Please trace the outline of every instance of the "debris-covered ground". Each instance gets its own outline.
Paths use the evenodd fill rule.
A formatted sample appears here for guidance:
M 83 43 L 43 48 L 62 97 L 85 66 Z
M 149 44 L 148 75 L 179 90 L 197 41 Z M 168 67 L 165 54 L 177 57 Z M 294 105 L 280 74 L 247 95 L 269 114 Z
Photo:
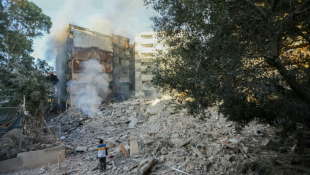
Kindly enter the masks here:
M 233 123 L 229 122 L 214 108 L 208 109 L 205 121 L 188 116 L 185 109 L 179 110 L 175 107 L 180 104 L 174 100 L 170 99 L 165 100 L 138 98 L 134 98 L 127 101 L 102 105 L 97 117 L 89 118 L 78 111 L 73 109 L 48 122 L 51 127 L 61 125 L 63 136 L 67 149 L 66 161 L 62 162 L 62 168 L 58 171 L 58 164 L 49 164 L 39 168 L 11 173 L 15 174 L 84 174 L 144 174 L 199 174 L 217 175 L 222 174 L 286 174 L 290 173 L 303 175 L 310 171 L 304 166 L 306 161 L 310 157 L 297 155 L 294 151 L 296 147 L 296 142 L 293 137 L 285 143 L 279 142 L 279 138 L 275 136 L 273 128 L 267 126 L 251 124 L 238 133 Z M 104 173 L 99 173 L 96 147 L 100 137 L 110 148 L 107 160 L 108 164 L 107 169 Z M 125 157 L 126 151 L 130 157 Z M 306 155 L 310 153 L 306 148 Z
M 59 141 L 49 134 L 42 132 L 42 129 L 33 129 L 25 130 L 23 136 L 22 134 L 22 139 L 21 144 L 19 138 L 21 131 L 21 129 L 19 129 L 15 128 L 7 133 L 2 137 L 0 139 L 0 161 L 6 160 L 9 159 L 16 157 L 18 153 L 25 152 L 40 150 L 60 145 Z M 18 148 L 20 147 L 21 149 Z

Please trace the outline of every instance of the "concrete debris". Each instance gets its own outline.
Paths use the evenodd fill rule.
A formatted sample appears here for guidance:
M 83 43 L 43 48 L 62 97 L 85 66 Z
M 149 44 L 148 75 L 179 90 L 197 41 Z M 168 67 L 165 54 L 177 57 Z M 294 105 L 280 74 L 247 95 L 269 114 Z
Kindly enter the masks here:
M 203 159 L 207 157 L 203 154 L 196 148 L 192 146 L 191 147 L 191 148 L 199 157 Z
M 138 137 L 136 136 L 130 136 L 128 140 L 128 142 L 129 144 L 131 140 L 138 140 Z M 124 139 L 124 138 L 123 137 L 123 139 Z
M 138 119 L 137 118 L 133 118 L 129 124 L 128 126 L 131 127 L 135 127 L 138 122 Z
M 290 153 L 294 152 L 290 148 L 297 144 L 295 139 L 284 145 L 278 145 L 277 140 L 274 134 L 275 129 L 268 126 L 251 123 L 238 133 L 235 130 L 234 123 L 226 121 L 222 114 L 218 114 L 218 107 L 208 108 L 206 114 L 205 121 L 189 116 L 186 110 L 177 108 L 180 104 L 172 99 L 167 100 L 163 99 L 135 98 L 124 101 L 100 105 L 101 116 L 90 118 L 74 108 L 60 117 L 47 121 L 50 126 L 61 126 L 61 132 L 64 137 L 63 141 L 67 150 L 77 151 L 68 153 L 66 161 L 62 162 L 62 167 L 70 174 L 99 174 L 97 154 L 96 148 L 101 138 L 109 147 L 107 159 L 108 168 L 105 174 L 118 174 L 122 175 L 133 174 L 142 174 L 148 172 L 155 174 L 241 174 L 236 172 L 238 166 L 257 161 L 258 159 L 269 160 L 276 158 L 278 164 L 302 163 L 305 158 Z M 1 148 L 0 153 L 2 157 L 9 155 L 11 150 L 18 152 L 18 148 L 12 147 L 13 143 L 0 141 Z M 57 164 L 49 166 L 46 170 L 42 169 L 43 174 L 62 174 L 65 170 L 58 170 Z M 54 145 L 52 141 L 39 143 L 35 146 L 40 149 Z M 253 170 L 248 170 L 246 174 L 255 174 Z M 279 152 L 276 148 L 281 148 L 281 155 Z M 261 134 L 257 133 L 258 127 Z M 39 174 L 37 170 L 33 174 Z
M 66 145 L 66 149 L 73 150 L 73 147 L 70 145 Z
M 164 163 L 166 159 L 167 158 L 163 155 L 161 155 L 158 160 L 160 163 Z
M 187 144 L 191 141 L 191 138 L 187 140 L 183 142 L 181 142 L 178 146 L 178 148 L 182 147 Z
M 86 152 L 87 151 L 87 147 L 84 147 L 80 146 L 76 148 L 75 151 L 78 152 Z
M 166 107 L 165 103 L 158 103 L 154 105 L 149 105 L 151 106 L 147 107 L 146 112 L 147 112 L 152 115 L 158 114 L 159 112 L 164 111 L 162 110 Z
M 231 162 L 223 158 L 221 160 L 221 164 L 226 168 L 228 168 L 231 164 Z
M 145 145 L 146 143 L 146 145 L 154 142 L 155 140 L 151 137 L 147 135 L 140 134 L 140 136 L 142 139 L 144 143 Z
M 38 174 L 42 174 L 46 172 L 47 171 L 47 167 L 45 166 L 44 166 L 40 168 L 38 172 Z
M 156 154 L 159 148 L 161 143 L 159 142 L 158 142 L 151 154 L 153 155 L 157 155 Z
M 189 175 L 189 174 L 185 172 L 178 169 L 172 167 L 165 164 L 164 165 L 176 171 L 180 172 L 184 174 Z
M 284 147 L 280 147 L 275 150 L 279 153 L 283 153 L 287 152 L 287 149 Z
M 167 147 L 162 147 L 160 151 L 161 154 L 163 155 L 167 155 L 168 153 Z
M 160 131 L 161 127 L 159 123 L 154 124 L 151 128 L 151 129 L 150 133 L 158 133 Z
M 263 147 L 264 145 L 267 149 L 274 150 L 278 147 L 278 144 L 272 139 L 267 139 L 263 141 L 262 143 Z
M 131 140 L 130 143 L 130 155 L 131 157 L 135 156 L 139 154 L 139 149 L 137 140 Z
M 156 159 L 152 158 L 150 158 L 148 159 L 143 160 L 139 163 L 139 167 L 141 167 L 141 171 L 143 175 L 144 174 L 156 163 Z
M 108 147 L 114 147 L 118 145 L 113 139 L 110 139 L 106 140 L 106 142 L 107 146 L 108 144 Z
M 249 153 L 249 149 L 250 151 L 249 147 L 243 147 L 242 149 L 245 153 Z
M 188 123 L 187 125 L 186 123 L 186 128 L 189 129 L 193 128 L 194 129 L 195 129 L 195 125 L 192 123 Z
M 125 147 L 121 144 L 120 147 L 121 150 L 124 154 L 126 158 L 129 158 L 129 155 Z

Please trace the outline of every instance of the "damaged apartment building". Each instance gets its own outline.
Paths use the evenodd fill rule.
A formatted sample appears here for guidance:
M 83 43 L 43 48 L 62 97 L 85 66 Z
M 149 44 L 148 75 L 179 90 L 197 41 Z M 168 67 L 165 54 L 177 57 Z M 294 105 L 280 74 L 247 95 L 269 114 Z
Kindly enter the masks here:
M 91 59 L 97 59 L 104 68 L 102 71 L 108 75 L 109 79 L 109 89 L 107 94 L 103 94 L 105 100 L 119 99 L 126 99 L 130 97 L 134 90 L 134 69 L 134 63 L 133 46 L 129 44 L 129 38 L 113 34 L 111 36 L 89 30 L 85 28 L 70 24 L 69 25 L 66 30 L 66 41 L 62 44 L 61 49 L 58 49 L 58 54 L 56 60 L 56 70 L 59 81 L 57 89 L 58 89 L 58 103 L 61 108 L 64 108 L 69 106 L 74 107 L 74 99 L 80 89 L 86 85 L 80 81 L 67 84 L 71 80 L 79 80 L 79 78 L 83 73 L 81 66 L 82 62 Z

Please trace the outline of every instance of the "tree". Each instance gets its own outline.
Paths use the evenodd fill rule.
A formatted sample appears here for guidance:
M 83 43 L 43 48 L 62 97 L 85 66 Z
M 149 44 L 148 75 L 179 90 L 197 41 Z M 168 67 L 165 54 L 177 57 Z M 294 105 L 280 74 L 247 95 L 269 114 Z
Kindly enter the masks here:
M 2 0 L 0 7 L 1 12 L 0 14 L 1 18 L 0 39 L 2 46 L 6 47 L 0 47 L 2 55 L 6 55 L 6 60 L 2 60 L 2 64 L 6 64 L 7 69 L 10 69 L 10 65 L 15 61 L 20 61 L 20 59 L 24 54 L 29 55 L 32 51 L 32 39 L 43 35 L 42 31 L 49 33 L 49 29 L 51 28 L 52 24 L 50 18 L 42 13 L 42 10 L 32 2 L 30 2 L 27 0 Z
M 26 109 L 29 113 L 29 115 L 33 116 L 38 120 L 46 124 L 43 119 L 48 101 L 48 96 L 51 91 L 52 84 L 46 76 L 47 73 L 52 73 L 52 68 L 44 61 L 37 59 L 36 64 L 34 58 L 30 55 L 32 51 L 32 39 L 42 36 L 44 31 L 48 33 L 52 25 L 50 18 L 42 13 L 41 9 L 33 3 L 26 0 L 2 0 L 0 3 L 0 56 L 0 75 L 1 95 L 6 96 L 10 96 L 10 99 L 8 103 L 1 105 L 6 106 L 17 106 L 22 105 L 23 96 L 25 96 L 26 104 Z
M 155 75 L 151 83 L 165 89 L 174 89 L 180 92 L 186 92 L 186 97 L 193 99 L 186 104 L 191 114 L 199 114 L 204 112 L 207 107 L 218 105 L 221 112 L 230 120 L 235 121 L 241 125 L 245 125 L 254 120 L 262 123 L 281 126 L 286 130 L 289 126 L 296 130 L 297 124 L 304 124 L 310 126 L 310 85 L 309 77 L 310 69 L 309 65 L 310 61 L 309 53 L 310 41 L 310 23 L 309 19 L 310 11 L 310 0 L 246 0 L 242 1 L 234 0 L 221 1 L 217 0 L 145 0 L 145 5 L 150 6 L 160 14 L 153 17 L 154 29 L 158 34 L 159 40 L 165 43 L 170 49 L 168 53 L 158 52 L 155 61 L 155 67 L 150 70 Z
M 9 75 L 2 79 L 2 84 L 4 88 L 3 94 L 11 96 L 10 102 L 6 105 L 15 106 L 21 105 L 22 99 L 25 94 L 26 106 L 26 110 L 32 115 L 39 119 L 43 117 L 48 101 L 48 96 L 51 90 L 52 86 L 52 82 L 47 79 L 46 75 L 54 69 L 48 65 L 44 60 L 37 59 L 37 63 L 34 63 L 34 58 L 28 58 L 21 62 L 16 62 L 11 65 L 16 70 L 12 73 L 8 73 L 7 69 L 2 69 L 0 75 Z

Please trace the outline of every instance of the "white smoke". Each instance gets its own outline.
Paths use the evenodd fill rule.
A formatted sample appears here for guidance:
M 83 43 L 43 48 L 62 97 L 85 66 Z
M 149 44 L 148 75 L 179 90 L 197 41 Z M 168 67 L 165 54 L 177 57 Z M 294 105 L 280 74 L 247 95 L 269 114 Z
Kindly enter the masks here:
M 68 23 L 91 29 L 90 30 L 105 34 L 107 35 L 116 34 L 130 38 L 131 44 L 134 40 L 134 34 L 146 30 L 151 30 L 151 28 L 144 26 L 152 15 L 152 9 L 147 10 L 143 5 L 143 0 L 97 0 L 66 0 L 63 5 L 59 7 L 59 10 L 54 12 L 56 15 L 52 17 L 53 26 L 50 31 L 50 35 L 45 40 L 45 48 L 44 46 L 45 53 L 44 58 L 49 62 L 53 62 L 56 69 L 56 73 L 59 80 L 57 87 L 58 92 L 57 96 L 61 101 L 60 107 L 64 108 L 68 95 L 66 89 L 66 85 L 68 77 L 67 75 L 71 72 L 67 68 L 69 56 L 68 55 L 69 49 L 66 42 L 68 34 L 65 29 L 70 24 Z M 102 97 L 96 99 L 95 96 L 98 91 L 95 92 L 83 92 L 84 95 L 94 97 L 91 101 L 91 105 L 85 105 L 87 99 L 84 101 L 77 100 L 77 104 L 80 104 L 80 108 L 85 108 L 85 106 L 93 106 L 93 101 L 99 102 L 97 101 L 102 101 Z M 85 112 L 90 108 L 86 107 Z M 79 98 L 83 99 L 82 94 Z
M 80 64 L 82 68 L 82 72 L 78 80 L 74 80 L 69 82 L 69 88 L 71 83 L 73 85 L 76 84 L 84 84 L 83 88 L 78 89 L 77 91 L 72 93 L 76 94 L 73 99 L 76 108 L 80 109 L 82 112 L 90 117 L 94 117 L 96 116 L 98 112 L 98 108 L 103 100 L 102 93 L 106 94 L 107 95 L 108 94 L 109 78 L 107 74 L 103 72 L 105 67 L 101 65 L 97 59 L 90 59 L 86 61 L 84 61 Z

